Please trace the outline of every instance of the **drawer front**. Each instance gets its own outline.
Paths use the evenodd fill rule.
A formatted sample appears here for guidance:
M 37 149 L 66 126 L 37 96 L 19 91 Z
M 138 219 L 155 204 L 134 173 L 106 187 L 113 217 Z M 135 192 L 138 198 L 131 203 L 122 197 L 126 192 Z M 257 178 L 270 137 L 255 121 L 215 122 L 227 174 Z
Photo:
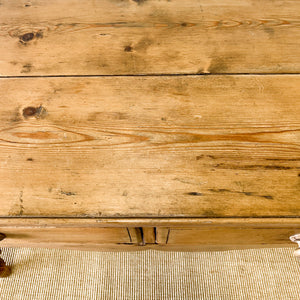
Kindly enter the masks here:
M 247 227 L 243 226 L 239 227 L 214 227 L 210 228 L 205 226 L 204 228 L 198 227 L 157 228 L 158 240 L 158 244 L 167 246 L 167 248 L 177 246 L 185 248 L 192 247 L 197 247 L 200 249 L 228 248 L 233 249 L 253 247 L 270 247 L 287 245 L 292 246 L 289 237 L 298 232 L 300 227 L 296 228 L 290 227 L 269 227 L 265 226 Z
M 207 250 L 234 248 L 257 247 L 292 246 L 289 237 L 300 232 L 300 222 L 299 218 L 289 219 L 197 219 L 117 219 L 37 219 L 14 219 L 10 218 L 0 220 L 0 233 L 5 234 L 0 246 L 49 247 L 70 248 L 98 250 L 124 246 L 126 250 L 151 248 L 166 249 L 186 249 L 191 248 Z
M 33 227 L 5 227 L 0 228 L 0 232 L 4 233 L 6 237 L 1 241 L 0 246 L 7 247 L 33 247 L 68 248 L 84 249 L 86 250 L 91 249 L 91 250 L 95 249 L 99 250 L 102 248 L 111 247 L 119 245 L 130 245 L 132 241 L 127 228 L 99 228 L 77 227 L 60 227 L 60 228 L 48 226 L 44 227 Z

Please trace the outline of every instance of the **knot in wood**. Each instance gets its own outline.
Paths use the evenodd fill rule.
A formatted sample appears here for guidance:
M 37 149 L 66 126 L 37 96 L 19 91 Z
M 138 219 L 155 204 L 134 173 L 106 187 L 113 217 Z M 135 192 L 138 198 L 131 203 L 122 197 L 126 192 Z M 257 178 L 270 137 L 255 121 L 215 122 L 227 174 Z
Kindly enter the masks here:
M 27 42 L 33 39 L 34 37 L 34 33 L 30 32 L 31 33 L 26 33 L 20 36 L 20 41 L 23 42 Z
M 26 117 L 34 116 L 37 112 L 37 108 L 33 107 L 29 106 L 31 107 L 27 107 L 23 109 L 23 116 Z

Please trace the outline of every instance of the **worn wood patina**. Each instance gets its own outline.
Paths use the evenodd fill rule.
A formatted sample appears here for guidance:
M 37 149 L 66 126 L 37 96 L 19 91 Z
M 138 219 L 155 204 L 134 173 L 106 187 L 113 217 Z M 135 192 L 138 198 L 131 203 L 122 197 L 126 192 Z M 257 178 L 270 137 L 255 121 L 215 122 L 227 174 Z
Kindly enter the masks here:
M 297 233 L 300 228 L 300 59 L 299 2 L 284 0 L 264 1 L 164 0 L 34 1 L 2 0 L 0 8 L 0 232 L 7 237 L 0 242 L 3 247 L 52 247 L 90 249 L 142 249 L 207 250 L 289 245 L 289 236 Z M 8 275 L 6 267 L 1 259 L 0 271 Z

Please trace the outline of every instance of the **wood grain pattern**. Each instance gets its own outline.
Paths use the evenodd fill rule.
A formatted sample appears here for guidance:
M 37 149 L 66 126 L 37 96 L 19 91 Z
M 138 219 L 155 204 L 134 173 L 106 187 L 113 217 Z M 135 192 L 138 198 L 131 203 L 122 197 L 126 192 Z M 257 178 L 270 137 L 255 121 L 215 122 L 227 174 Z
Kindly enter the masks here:
M 145 244 L 155 244 L 156 242 L 156 228 L 154 227 L 144 227 L 142 228 L 143 232 L 143 236 Z
M 43 244 L 53 244 L 57 247 L 63 247 L 66 245 L 72 246 L 77 245 L 78 248 L 81 245 L 97 247 L 101 247 L 101 245 L 131 244 L 131 241 L 126 228 L 105 228 L 101 227 L 97 228 L 77 227 L 54 227 L 50 225 L 42 227 L 38 226 L 32 227 L 24 226 L 26 227 L 8 227 L 4 228 L 7 237 L 1 242 L 1 246 L 12 246 L 12 245 L 20 247 L 25 245 L 26 243 L 34 245 Z
M 138 226 L 136 227 L 130 227 L 129 226 L 128 231 L 130 238 L 131 243 L 140 246 L 144 246 L 145 244 L 145 240 L 143 234 L 142 228 Z
M 289 236 L 293 235 L 294 232 L 300 229 L 282 228 L 267 228 L 263 226 L 260 226 L 255 228 L 247 227 L 249 228 L 201 228 L 171 228 L 166 241 L 166 245 L 214 245 L 231 246 L 254 245 L 267 245 L 271 248 L 273 244 L 289 244 Z
M 166 245 L 168 242 L 168 240 L 170 232 L 170 228 L 158 227 L 156 228 L 157 244 L 164 245 Z
M 114 218 L 104 218 L 100 217 L 96 218 L 90 218 L 86 217 L 80 218 L 39 217 L 0 217 L 0 232 L 5 233 L 6 228 L 48 228 L 105 228 L 127 228 L 130 232 L 137 227 L 141 226 L 150 228 L 155 227 L 159 230 L 165 230 L 169 226 L 173 228 L 187 228 L 191 227 L 196 228 L 203 228 L 208 226 L 214 228 L 222 228 L 226 227 L 233 228 L 244 228 L 249 227 L 254 228 L 262 226 L 273 228 L 290 228 L 295 229 L 300 228 L 300 218 L 296 217 L 286 218 L 282 218 L 278 217 L 274 218 L 221 218 L 178 218 L 174 217 L 168 218 L 167 217 L 143 218 L 134 217 L 128 218 L 122 218 L 118 217 Z
M 201 76 L 167 77 L 66 78 L 4 79 L 0 80 L 0 102 L 2 109 L 0 113 L 0 181 L 0 216 L 71 217 L 166 217 L 170 216 L 223 217 L 299 216 L 300 150 L 299 146 L 300 76 L 294 75 L 278 76 Z
M 298 1 L 282 0 L 267 1 L 253 0 L 236 1 L 232 0 L 215 1 L 209 0 L 198 1 L 194 0 L 148 0 L 144 1 L 124 0 L 102 0 L 94 1 L 66 0 L 36 1 L 2 0 L 0 10 L 0 74 L 4 76 L 53 75 L 93 75 L 185 73 L 296 73 L 300 71 L 299 49 L 300 45 L 300 22 L 299 13 L 300 5 Z
M 0 244 L 4 247 L 40 247 L 91 250 L 140 250 L 145 249 L 174 250 L 194 250 L 198 251 L 236 249 L 264 247 L 280 247 L 290 245 L 289 236 L 297 233 L 300 227 L 299 218 L 285 219 L 281 218 L 255 219 L 251 218 L 245 219 L 220 219 L 216 218 L 206 219 L 185 219 L 181 221 L 175 218 L 158 220 L 158 219 L 110 219 L 86 219 L 30 218 L 0 218 L 0 231 L 8 235 Z M 149 238 L 149 233 L 155 228 L 151 227 L 145 227 L 145 243 L 141 244 L 138 238 L 136 228 L 130 227 L 126 230 L 125 226 L 132 226 L 136 222 L 140 225 L 156 225 L 157 239 L 154 247 L 154 241 Z M 137 245 L 146 245 L 146 247 L 140 247 Z M 131 233 L 129 237 L 128 230 Z

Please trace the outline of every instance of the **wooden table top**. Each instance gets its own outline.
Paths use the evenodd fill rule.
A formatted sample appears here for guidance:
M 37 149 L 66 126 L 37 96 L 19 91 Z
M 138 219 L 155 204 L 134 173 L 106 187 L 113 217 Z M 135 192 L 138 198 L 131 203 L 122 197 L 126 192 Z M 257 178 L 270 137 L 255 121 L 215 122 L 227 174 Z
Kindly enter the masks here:
M 300 32 L 299 1 L 226 0 L 221 6 L 218 1 L 162 1 L 156 0 L 136 1 L 44 1 L 38 0 L 33 2 L 7 1 L 0 6 L 0 189 L 0 217 L 99 217 L 103 218 L 160 217 L 238 218 L 247 217 L 300 217 L 300 75 Z

